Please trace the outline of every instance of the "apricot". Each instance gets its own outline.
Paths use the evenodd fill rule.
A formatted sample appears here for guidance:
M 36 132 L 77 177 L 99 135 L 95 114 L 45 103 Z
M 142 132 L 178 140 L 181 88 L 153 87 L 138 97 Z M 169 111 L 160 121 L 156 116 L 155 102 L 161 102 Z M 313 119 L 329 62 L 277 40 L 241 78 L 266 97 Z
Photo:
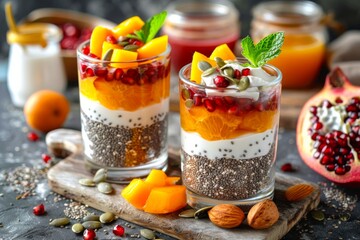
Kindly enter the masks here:
M 32 128 L 43 132 L 47 132 L 61 127 L 67 118 L 68 114 L 70 110 L 70 104 L 65 96 L 57 92 L 50 90 L 43 90 L 33 93 L 26 102 L 24 106 L 24 113 L 27 124 Z

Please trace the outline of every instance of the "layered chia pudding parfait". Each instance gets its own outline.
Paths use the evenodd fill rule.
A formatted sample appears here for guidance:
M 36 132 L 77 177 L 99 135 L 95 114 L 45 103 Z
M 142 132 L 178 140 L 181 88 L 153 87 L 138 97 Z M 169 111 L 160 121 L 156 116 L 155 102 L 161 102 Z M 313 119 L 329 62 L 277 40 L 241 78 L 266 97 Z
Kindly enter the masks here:
M 273 197 L 275 176 L 274 162 L 276 157 L 282 73 L 276 68 L 265 63 L 257 64 L 246 51 L 249 43 L 255 49 L 252 39 L 248 37 L 242 41 L 243 56 L 249 58 L 236 58 L 226 45 L 222 45 L 216 48 L 209 58 L 199 53 L 194 54 L 192 63 L 185 66 L 180 70 L 179 77 L 181 136 L 181 160 L 182 180 L 187 189 L 187 200 L 189 205 L 196 208 L 224 203 L 229 203 L 242 206 L 247 208 L 264 199 Z M 283 33 L 277 33 L 268 36 L 264 41 L 272 41 L 273 52 L 267 56 L 273 58 L 279 54 L 283 39 Z
M 126 20 L 113 29 L 109 29 L 99 26 L 94 29 L 90 41 L 82 44 L 77 50 L 79 81 L 79 89 L 81 113 L 81 129 L 84 146 L 84 154 L 86 161 L 86 166 L 92 171 L 101 168 L 107 168 L 107 180 L 116 182 L 125 183 L 132 179 L 145 176 L 153 169 L 167 169 L 167 137 L 169 102 L 170 84 L 170 47 L 167 41 L 167 36 L 162 36 L 148 40 L 140 38 L 137 34 L 150 22 L 160 17 L 165 19 L 166 13 L 162 12 L 144 23 L 139 17 L 133 17 Z

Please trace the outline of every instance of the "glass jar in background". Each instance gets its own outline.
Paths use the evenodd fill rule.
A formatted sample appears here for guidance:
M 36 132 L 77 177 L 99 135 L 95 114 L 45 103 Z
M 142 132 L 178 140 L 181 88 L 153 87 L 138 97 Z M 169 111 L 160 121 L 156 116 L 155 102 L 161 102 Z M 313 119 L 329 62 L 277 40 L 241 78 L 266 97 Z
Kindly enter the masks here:
M 319 5 L 309 1 L 273 1 L 257 4 L 252 11 L 253 17 L 250 33 L 253 39 L 256 41 L 273 32 L 284 31 L 285 35 L 285 40 L 283 45 L 281 54 L 276 58 L 270 61 L 269 63 L 279 68 L 283 75 L 283 79 L 282 84 L 283 88 L 307 88 L 313 85 L 321 69 L 325 55 L 325 47 L 328 39 L 327 35 L 326 28 L 321 21 L 324 15 L 323 11 Z
M 7 34 L 7 40 L 10 45 L 9 57 L 8 76 L 7 81 L 8 87 L 13 104 L 18 107 L 23 107 L 29 97 L 34 93 L 40 90 L 47 89 L 62 92 L 66 89 L 66 78 L 63 63 L 60 54 L 60 50 L 59 42 L 62 37 L 61 30 L 55 25 L 43 23 L 30 23 L 18 26 L 18 31 L 9 30 Z
M 209 56 L 216 46 L 226 43 L 234 51 L 240 34 L 239 13 L 231 2 L 224 0 L 219 1 L 211 0 L 206 0 L 196 1 L 192 0 L 184 1 L 178 0 L 169 5 L 167 9 L 168 15 L 163 28 L 163 33 L 168 35 L 170 44 L 172 48 L 172 63 L 173 69 L 177 72 L 185 65 L 191 62 L 193 53 L 196 51 Z

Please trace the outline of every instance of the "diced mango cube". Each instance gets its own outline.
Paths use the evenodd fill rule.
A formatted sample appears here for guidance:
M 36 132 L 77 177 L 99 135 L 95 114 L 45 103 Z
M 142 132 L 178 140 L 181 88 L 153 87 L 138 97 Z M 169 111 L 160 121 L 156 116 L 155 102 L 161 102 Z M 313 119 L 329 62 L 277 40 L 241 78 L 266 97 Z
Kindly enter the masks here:
M 167 180 L 167 176 L 164 171 L 156 169 L 152 169 L 151 171 L 145 180 L 145 182 L 149 183 L 150 184 L 154 187 L 162 187 L 166 186 Z
M 126 19 L 115 27 L 113 28 L 113 32 L 116 38 L 118 38 L 121 36 L 125 36 L 137 30 L 140 30 L 144 24 L 140 17 L 136 16 Z
M 108 50 L 113 49 L 122 49 L 122 46 L 121 46 L 117 44 L 113 44 L 106 41 L 104 41 L 102 47 L 102 53 L 101 58 L 104 59 L 104 57 Z
M 111 30 L 105 27 L 101 26 L 96 26 L 93 30 L 90 40 L 90 52 L 94 54 L 99 57 L 103 56 L 102 55 L 102 46 L 104 41 L 106 41 L 106 37 L 110 35 L 112 36 L 113 34 Z
M 228 46 L 227 44 L 223 44 L 221 45 L 220 45 L 215 48 L 210 56 L 210 59 L 214 60 L 216 58 L 214 57 L 219 57 L 223 59 L 224 60 L 235 60 L 236 58 L 236 57 L 232 51 Z
M 152 188 L 150 184 L 147 183 L 140 179 L 133 179 L 129 184 L 129 185 L 124 188 L 121 193 L 122 197 L 126 200 L 137 209 L 142 209 L 146 202 L 150 193 Z
M 118 62 L 116 63 L 112 63 L 113 68 L 114 67 L 121 68 L 128 68 L 137 67 L 138 63 L 136 62 L 138 55 L 138 53 L 136 52 L 120 49 L 114 49 L 111 59 L 112 62 Z
M 209 63 L 213 66 L 216 66 L 216 62 L 214 60 L 210 59 L 206 56 L 198 52 L 194 52 L 191 65 L 191 74 L 190 79 L 198 84 L 202 83 L 201 82 L 201 76 L 202 72 L 198 67 L 198 63 L 201 61 L 205 61 Z
M 144 59 L 153 57 L 158 55 L 166 51 L 168 44 L 168 36 L 166 35 L 164 35 L 153 39 L 141 47 L 137 49 L 138 55 L 138 59 Z

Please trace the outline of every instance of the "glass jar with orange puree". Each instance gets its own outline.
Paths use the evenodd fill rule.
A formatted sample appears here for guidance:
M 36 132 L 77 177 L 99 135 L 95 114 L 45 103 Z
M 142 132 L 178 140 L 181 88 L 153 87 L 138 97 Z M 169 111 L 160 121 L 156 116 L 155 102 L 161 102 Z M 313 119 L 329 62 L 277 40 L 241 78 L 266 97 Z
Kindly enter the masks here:
M 282 53 L 276 58 L 269 62 L 280 69 L 283 75 L 283 79 L 282 84 L 283 88 L 290 88 L 294 89 L 311 87 L 314 83 L 321 69 L 325 54 L 325 47 L 327 40 L 327 35 L 326 28 L 321 22 L 324 15 L 323 11 L 319 5 L 309 1 L 273 1 L 257 4 L 253 10 L 253 20 L 251 24 L 251 35 L 254 40 L 259 40 L 270 33 L 280 31 L 284 31 L 285 35 L 285 40 L 282 49 Z

